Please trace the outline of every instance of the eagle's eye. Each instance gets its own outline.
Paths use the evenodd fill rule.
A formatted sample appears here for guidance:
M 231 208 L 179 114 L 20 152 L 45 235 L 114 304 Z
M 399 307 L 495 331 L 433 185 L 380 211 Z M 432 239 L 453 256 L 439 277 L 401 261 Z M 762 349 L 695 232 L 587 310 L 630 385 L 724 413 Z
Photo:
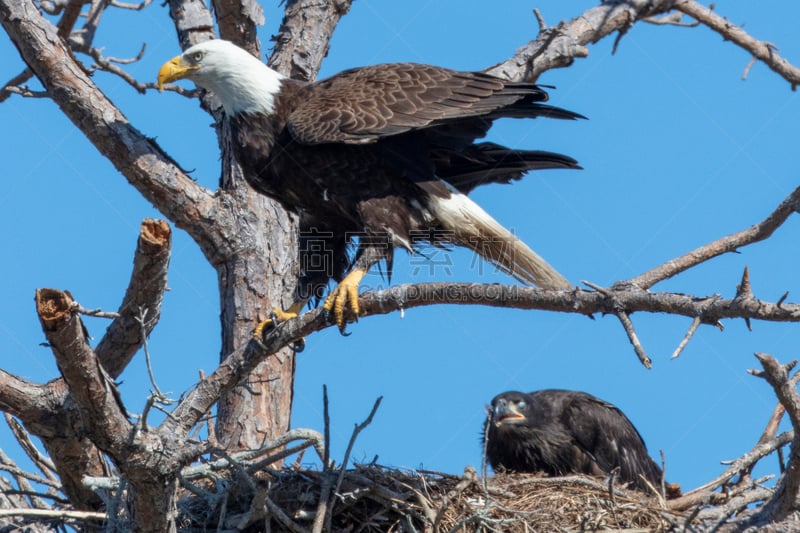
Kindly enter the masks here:
M 526 405 L 526 403 L 524 400 L 520 400 L 516 402 L 517 407 L 521 410 L 525 409 Z
M 203 53 L 199 51 L 192 54 L 192 59 L 194 63 L 199 63 L 203 58 Z

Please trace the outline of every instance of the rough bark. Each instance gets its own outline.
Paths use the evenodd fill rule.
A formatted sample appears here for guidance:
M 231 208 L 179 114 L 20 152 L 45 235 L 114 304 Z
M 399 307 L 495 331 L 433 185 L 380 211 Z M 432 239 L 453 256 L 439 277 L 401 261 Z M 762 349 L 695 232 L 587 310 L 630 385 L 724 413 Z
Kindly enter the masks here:
M 246 185 L 237 165 L 233 163 L 227 148 L 224 152 L 226 164 L 224 174 L 232 183 L 221 190 L 220 200 L 231 216 L 220 216 L 220 226 L 233 232 L 240 244 L 240 251 L 216 265 L 220 290 L 222 337 L 221 363 L 236 348 L 248 344 L 256 323 L 268 318 L 272 307 L 287 308 L 291 303 L 297 278 L 297 219 L 276 202 L 256 193 Z M 216 432 L 221 444 L 235 450 L 257 448 L 264 442 L 289 430 L 294 378 L 294 351 L 285 347 L 273 358 L 269 358 L 253 368 L 240 384 L 219 399 Z
M 213 0 L 212 2 L 221 38 L 231 41 L 248 50 L 256 57 L 261 57 L 261 46 L 256 34 L 257 27 L 264 24 L 264 13 L 257 0 Z
M 318 2 L 307 0 L 289 0 L 286 6 L 285 15 L 278 33 L 274 38 L 275 44 L 274 52 L 268 62 L 270 67 L 294 79 L 310 81 L 315 79 L 324 58 L 328 53 L 330 41 L 334 30 L 340 19 L 349 11 L 353 0 L 337 0 L 325 2 Z
M 53 461 L 61 479 L 64 493 L 77 509 L 99 509 L 103 502 L 93 491 L 82 484 L 83 476 L 105 476 L 109 473 L 104 455 L 88 437 L 81 416 L 64 380 L 59 378 L 43 385 L 29 383 L 13 375 L 0 371 L 0 408 L 20 419 L 31 433 L 39 437 Z M 131 279 L 124 299 L 119 309 L 119 316 L 111 324 L 95 350 L 96 355 L 110 377 L 114 378 L 120 375 L 146 337 L 158 321 L 163 293 L 166 288 L 171 236 L 168 225 L 164 221 L 146 220 L 141 226 Z M 138 322 L 142 314 L 144 310 L 145 324 Z
M 127 413 L 114 383 L 102 367 L 98 358 L 87 342 L 87 334 L 70 293 L 51 289 L 38 289 L 36 299 L 37 313 L 60 370 L 80 413 L 86 436 L 104 452 L 109 455 L 129 483 L 128 497 L 130 501 L 131 522 L 127 527 L 135 531 L 175 531 L 176 503 L 177 474 L 182 466 L 177 451 L 181 446 L 183 435 L 148 430 L 146 426 L 140 428 L 129 421 Z
M 173 0 L 169 2 L 169 12 L 175 26 L 177 32 L 180 48 L 183 50 L 193 45 L 210 39 L 214 37 L 214 22 L 210 12 L 208 10 L 204 1 L 200 0 Z

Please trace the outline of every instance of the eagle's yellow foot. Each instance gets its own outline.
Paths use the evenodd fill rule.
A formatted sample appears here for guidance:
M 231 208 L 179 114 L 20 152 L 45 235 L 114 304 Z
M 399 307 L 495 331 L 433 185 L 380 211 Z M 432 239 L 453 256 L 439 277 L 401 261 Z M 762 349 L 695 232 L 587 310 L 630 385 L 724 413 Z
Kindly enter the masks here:
M 261 343 L 265 331 L 275 327 L 280 323 L 297 317 L 304 304 L 301 300 L 294 303 L 285 311 L 279 308 L 274 308 L 270 311 L 269 318 L 259 323 L 256 327 L 253 333 L 253 338 Z M 302 351 L 305 346 L 305 339 L 302 338 L 294 342 L 293 349 L 298 352 Z
M 328 296 L 323 305 L 323 309 L 327 312 L 333 312 L 335 321 L 341 333 L 344 334 L 346 326 L 348 322 L 357 321 L 359 312 L 358 295 L 359 284 L 365 275 L 367 270 L 356 268 L 348 274 Z

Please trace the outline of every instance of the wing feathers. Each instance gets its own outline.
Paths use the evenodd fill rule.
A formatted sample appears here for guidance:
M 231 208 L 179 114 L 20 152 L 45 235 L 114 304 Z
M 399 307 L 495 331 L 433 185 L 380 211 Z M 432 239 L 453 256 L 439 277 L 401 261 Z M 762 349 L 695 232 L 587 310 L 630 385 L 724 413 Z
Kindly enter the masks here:
M 410 130 L 442 125 L 452 121 L 484 116 L 489 120 L 505 116 L 520 117 L 551 116 L 557 118 L 578 118 L 577 114 L 538 104 L 547 100 L 547 93 L 534 84 L 510 82 L 481 73 L 464 73 L 433 66 L 408 63 L 399 63 L 367 67 L 346 71 L 308 87 L 301 102 L 289 117 L 288 128 L 296 140 L 308 144 L 333 142 L 360 143 L 374 141 L 381 137 L 405 132 Z

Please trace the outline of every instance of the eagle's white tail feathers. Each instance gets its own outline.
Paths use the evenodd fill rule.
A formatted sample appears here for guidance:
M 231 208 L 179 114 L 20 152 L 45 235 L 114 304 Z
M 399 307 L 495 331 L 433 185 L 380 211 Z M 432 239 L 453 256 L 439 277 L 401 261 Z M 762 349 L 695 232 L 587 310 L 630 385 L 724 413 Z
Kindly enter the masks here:
M 469 248 L 491 263 L 519 280 L 547 289 L 567 289 L 573 286 L 541 257 L 465 195 L 455 190 L 447 184 L 451 194 L 448 199 L 431 195 L 430 207 L 434 215 L 442 225 L 453 232 L 458 244 Z

